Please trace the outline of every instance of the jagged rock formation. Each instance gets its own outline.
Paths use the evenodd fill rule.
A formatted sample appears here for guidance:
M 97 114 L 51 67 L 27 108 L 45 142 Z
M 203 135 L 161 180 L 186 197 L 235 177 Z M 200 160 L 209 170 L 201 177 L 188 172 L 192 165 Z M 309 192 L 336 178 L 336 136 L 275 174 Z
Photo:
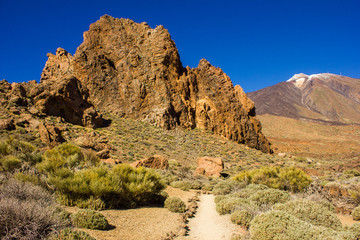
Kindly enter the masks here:
M 183 68 L 177 49 L 168 32 L 162 25 L 152 29 L 145 23 L 139 24 L 127 19 L 118 19 L 105 15 L 96 22 L 90 25 L 90 30 L 84 33 L 84 41 L 73 56 L 63 49 L 58 48 L 55 55 L 48 53 L 48 60 L 41 76 L 40 84 L 30 83 L 21 85 L 24 89 L 16 90 L 34 100 L 30 105 L 41 113 L 63 117 L 66 121 L 76 124 L 95 127 L 102 124 L 102 119 L 96 110 L 103 112 L 111 112 L 116 115 L 148 122 L 169 129 L 173 129 L 177 127 L 188 128 L 197 128 L 212 131 L 227 138 L 267 152 L 271 152 L 270 144 L 261 132 L 260 122 L 256 119 L 254 105 L 239 86 L 234 87 L 229 77 L 219 68 L 213 67 L 206 59 L 201 60 L 197 68 Z
M 261 132 L 261 125 L 255 117 L 254 105 L 247 97 L 240 87 L 234 88 L 230 79 L 221 69 L 213 67 L 207 60 L 201 60 L 198 67 L 193 69 L 183 67 L 176 47 L 167 30 L 162 26 L 152 29 L 145 23 L 138 24 L 128 19 L 116 19 L 106 15 L 98 21 L 90 25 L 89 31 L 84 33 L 84 41 L 77 50 L 73 57 L 62 49 L 58 49 L 55 55 L 50 55 L 41 79 L 42 84 L 58 78 L 74 77 L 88 90 L 90 102 L 98 109 L 102 111 L 110 111 L 121 116 L 146 121 L 168 129 L 173 129 L 178 126 L 186 128 L 198 128 L 212 131 L 229 139 L 260 149 L 265 152 L 270 152 L 270 145 Z
M 322 74 L 315 74 L 309 76 L 305 74 L 296 74 L 286 82 L 281 82 L 277 84 L 254 92 L 248 93 L 248 96 L 255 102 L 257 109 L 257 114 L 266 114 L 289 117 L 299 119 L 307 119 L 318 122 L 334 124 L 360 124 L 360 79 L 353 78 L 326 73 Z
M 4 80 L 0 84 L 1 91 L 5 93 L 2 96 L 2 106 L 14 109 L 15 113 L 19 114 L 24 113 L 30 113 L 36 116 L 46 116 L 46 115 L 62 117 L 66 121 L 71 123 L 88 127 L 99 127 L 104 124 L 102 117 L 87 100 L 87 93 L 80 85 L 79 81 L 73 77 L 69 77 L 50 80 L 45 83 L 37 84 L 36 81 L 32 81 L 25 83 L 16 83 L 10 84 Z

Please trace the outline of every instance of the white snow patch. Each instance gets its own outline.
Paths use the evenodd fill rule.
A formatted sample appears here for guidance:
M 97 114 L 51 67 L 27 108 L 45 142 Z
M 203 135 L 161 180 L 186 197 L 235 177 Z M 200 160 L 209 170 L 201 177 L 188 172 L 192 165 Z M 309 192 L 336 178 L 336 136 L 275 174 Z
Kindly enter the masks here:
M 290 82 L 294 84 L 296 87 L 301 88 L 307 82 L 316 79 L 321 79 L 326 80 L 330 79 L 331 76 L 333 76 L 333 74 L 327 73 L 323 73 L 317 74 L 307 75 L 303 73 L 298 73 L 300 74 L 296 74 L 288 80 L 285 82 Z

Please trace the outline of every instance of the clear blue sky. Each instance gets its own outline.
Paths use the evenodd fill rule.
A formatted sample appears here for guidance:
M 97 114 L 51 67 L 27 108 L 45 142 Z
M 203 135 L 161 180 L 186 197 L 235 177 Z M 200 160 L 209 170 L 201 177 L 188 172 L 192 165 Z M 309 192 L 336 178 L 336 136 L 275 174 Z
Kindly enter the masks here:
M 221 67 L 231 78 L 234 84 L 240 84 L 246 92 L 257 90 L 286 80 L 296 73 L 302 72 L 308 74 L 327 72 L 360 78 L 360 0 L 261 0 L 215 1 L 189 0 L 179 1 L 161 0 L 147 1 L 133 0 L 123 1 L 89 0 L 85 1 L 67 0 L 26 1 L 0 0 L 0 79 L 6 79 L 10 82 L 20 82 L 34 79 L 38 80 L 47 59 L 46 54 L 50 52 L 54 53 L 57 47 L 61 47 L 73 54 L 82 41 L 83 32 L 88 30 L 90 24 L 96 21 L 104 14 L 119 18 L 129 18 L 137 22 L 147 22 L 152 28 L 161 25 L 168 29 L 177 46 L 184 66 L 196 67 L 201 58 L 205 58 L 216 67 Z

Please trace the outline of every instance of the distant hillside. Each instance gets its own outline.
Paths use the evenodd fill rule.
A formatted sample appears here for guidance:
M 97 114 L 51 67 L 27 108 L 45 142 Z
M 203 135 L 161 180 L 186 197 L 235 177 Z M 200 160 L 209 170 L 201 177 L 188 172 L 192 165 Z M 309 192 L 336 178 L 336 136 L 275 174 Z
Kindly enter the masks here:
M 287 117 L 299 119 L 306 119 L 333 124 L 360 124 L 360 79 L 353 78 L 326 73 L 320 74 L 309 75 L 302 74 L 296 74 L 286 82 L 281 82 L 277 84 L 257 91 L 251 92 L 247 94 L 254 102 L 256 107 L 256 112 L 258 115 L 267 114 Z
M 308 157 L 322 159 L 327 159 L 333 161 L 341 160 L 343 165 L 356 163 L 357 167 L 360 160 L 360 126 L 356 125 L 349 125 L 335 126 L 327 125 L 301 120 L 271 115 L 260 115 L 259 118 L 263 127 L 263 131 L 272 143 L 275 152 L 284 152 L 292 154 L 296 156 Z

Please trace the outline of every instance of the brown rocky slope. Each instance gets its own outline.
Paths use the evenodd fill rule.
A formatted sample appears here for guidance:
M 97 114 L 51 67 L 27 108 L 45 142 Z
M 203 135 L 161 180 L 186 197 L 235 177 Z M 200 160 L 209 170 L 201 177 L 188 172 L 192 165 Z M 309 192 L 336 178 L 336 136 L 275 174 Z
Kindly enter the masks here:
M 40 84 L 34 84 L 39 91 L 25 90 L 25 94 L 35 100 L 32 104 L 38 111 L 50 115 L 61 116 L 67 121 L 77 124 L 97 127 L 103 124 L 102 116 L 96 112 L 110 112 L 119 116 L 148 122 L 169 129 L 173 129 L 177 127 L 208 130 L 232 140 L 266 152 L 271 152 L 270 144 L 261 132 L 261 124 L 255 116 L 255 106 L 239 86 L 234 87 L 229 77 L 219 68 L 214 67 L 206 60 L 201 60 L 197 68 L 183 68 L 178 51 L 167 30 L 161 26 L 152 29 L 145 23 L 139 24 L 127 19 L 118 19 L 105 15 L 96 22 L 90 25 L 90 30 L 84 33 L 84 41 L 73 56 L 61 48 L 57 49 L 56 55 L 50 54 L 42 74 Z M 44 90 L 49 94 L 44 96 Z

